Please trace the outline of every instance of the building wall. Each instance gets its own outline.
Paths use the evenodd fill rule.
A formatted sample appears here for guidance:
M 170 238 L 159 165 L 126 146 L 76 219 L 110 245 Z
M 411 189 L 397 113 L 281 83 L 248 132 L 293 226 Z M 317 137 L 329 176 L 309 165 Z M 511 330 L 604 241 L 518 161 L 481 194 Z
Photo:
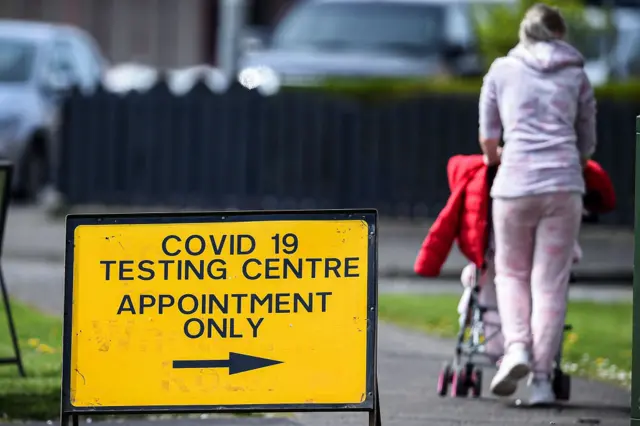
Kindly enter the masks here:
M 209 13 L 211 2 L 207 0 L 0 0 L 0 18 L 8 18 L 64 22 L 76 25 L 90 32 L 96 39 L 109 59 L 114 63 L 136 61 L 160 67 L 180 67 L 198 64 L 208 61 L 212 56 L 210 49 L 216 44 L 210 42 L 213 13 Z
M 180 67 L 204 63 L 213 63 L 215 59 L 219 0 L 0 0 L 0 18 L 38 20 L 74 24 L 90 32 L 96 39 L 107 57 L 114 63 L 136 61 L 159 67 Z M 277 22 L 297 0 L 247 0 L 249 25 L 273 27 Z

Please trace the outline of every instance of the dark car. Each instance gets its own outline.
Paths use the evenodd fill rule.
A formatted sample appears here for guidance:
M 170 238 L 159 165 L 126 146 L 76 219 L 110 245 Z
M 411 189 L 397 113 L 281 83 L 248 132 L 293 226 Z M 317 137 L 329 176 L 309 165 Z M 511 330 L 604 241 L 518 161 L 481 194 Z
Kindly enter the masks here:
M 265 40 L 264 48 L 248 52 L 241 57 L 239 66 L 241 70 L 256 67 L 268 67 L 285 80 L 333 76 L 366 77 L 391 77 L 453 75 L 463 76 L 480 74 L 484 68 L 475 48 L 475 38 L 473 16 L 473 6 L 480 4 L 510 3 L 509 1 L 435 0 L 308 0 L 297 4 L 278 25 L 269 40 Z

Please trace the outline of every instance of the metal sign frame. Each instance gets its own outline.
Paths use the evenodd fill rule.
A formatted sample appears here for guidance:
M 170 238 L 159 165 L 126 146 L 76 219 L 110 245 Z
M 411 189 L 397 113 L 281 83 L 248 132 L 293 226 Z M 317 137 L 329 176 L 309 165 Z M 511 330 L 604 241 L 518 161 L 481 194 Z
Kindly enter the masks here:
M 8 209 L 11 197 L 12 187 L 13 163 L 6 161 L 0 161 L 0 174 L 4 176 L 4 181 L 0 183 L 0 203 L 1 201 L 0 210 L 0 291 L 2 295 L 3 302 L 14 353 L 14 357 L 4 358 L 0 358 L 0 365 L 13 364 L 17 366 L 20 376 L 25 377 L 26 375 L 22 361 L 17 334 L 15 325 L 11 309 L 9 295 L 5 281 L 1 262 Z
M 157 213 L 68 215 L 66 222 L 66 238 L 63 349 L 62 395 L 61 402 L 61 426 L 67 426 L 71 420 L 74 426 L 79 424 L 78 416 L 84 414 L 107 414 L 209 413 L 288 412 L 369 412 L 369 426 L 381 426 L 377 377 L 377 346 L 378 300 L 377 281 L 378 259 L 377 220 L 378 214 L 376 209 L 359 209 L 357 210 L 316 210 L 205 212 L 181 213 Z M 283 220 L 307 221 L 332 220 L 358 220 L 367 222 L 369 230 L 368 252 L 367 315 L 366 386 L 366 396 L 362 402 L 355 404 L 298 404 L 220 405 L 165 406 L 107 407 L 103 406 L 87 407 L 74 407 L 71 401 L 70 389 L 71 381 L 72 325 L 72 309 L 74 297 L 74 237 L 76 228 L 83 225 L 104 226 L 130 224 L 147 224 L 228 223 Z
M 632 356 L 632 381 L 631 404 L 631 426 L 640 426 L 640 274 L 640 168 L 640 115 L 636 119 L 636 148 L 635 181 L 635 215 L 634 238 L 634 256 L 633 279 L 633 333 Z

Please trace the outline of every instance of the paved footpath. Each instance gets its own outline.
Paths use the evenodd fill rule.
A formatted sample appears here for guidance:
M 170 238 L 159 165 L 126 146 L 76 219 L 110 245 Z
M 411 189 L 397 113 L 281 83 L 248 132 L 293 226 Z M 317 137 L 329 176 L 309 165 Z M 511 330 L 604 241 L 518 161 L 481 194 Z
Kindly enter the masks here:
M 575 380 L 573 386 L 573 400 L 564 407 L 545 409 L 524 408 L 516 405 L 514 397 L 504 402 L 491 397 L 478 400 L 443 398 L 434 395 L 435 381 L 441 363 L 448 358 L 451 352 L 450 341 L 441 340 L 382 324 L 380 328 L 379 357 L 379 370 L 383 425 L 388 426 L 511 425 L 573 425 L 584 423 L 607 425 L 629 425 L 629 392 L 597 383 Z M 365 414 L 328 414 L 306 413 L 296 414 L 289 418 L 212 420 L 201 421 L 173 419 L 165 423 L 178 426 L 194 426 L 207 423 L 221 426 L 242 425 L 279 426 L 298 425 L 311 426 L 368 425 Z M 152 426 L 150 421 L 128 420 L 121 424 L 136 426 Z M 522 392 L 515 397 L 521 397 L 526 394 Z
M 486 399 L 481 400 L 441 398 L 435 395 L 435 381 L 441 364 L 451 357 L 453 345 L 451 341 L 439 339 L 381 323 L 379 331 L 379 372 L 384 426 L 466 425 L 512 425 L 521 424 L 544 425 L 571 425 L 598 422 L 603 425 L 629 425 L 630 392 L 611 386 L 574 379 L 573 399 L 567 406 L 553 409 L 528 409 L 515 406 L 513 398 L 505 402 L 493 398 L 485 388 Z M 61 263 L 22 261 L 8 259 L 3 262 L 6 277 L 12 296 L 32 304 L 53 314 L 61 315 L 62 305 L 63 269 Z M 195 426 L 207 424 L 222 426 L 286 426 L 297 425 L 314 426 L 367 425 L 366 414 L 318 414 L 295 414 L 287 418 L 254 419 L 242 418 L 227 419 L 215 417 L 204 420 L 178 419 L 153 422 L 179 426 Z M 407 292 L 407 288 L 416 289 L 415 285 L 398 280 L 381 280 L 380 292 Z M 574 299 L 598 299 L 597 293 L 611 290 L 575 287 L 579 292 L 572 295 Z M 438 292 L 459 287 L 449 284 L 438 284 L 433 282 L 420 287 L 423 292 Z M 134 420 L 120 420 L 119 424 L 135 426 L 152 426 L 150 421 Z M 628 298 L 630 293 L 628 288 L 619 290 L 619 299 Z M 485 372 L 485 387 L 488 385 L 492 372 Z M 515 397 L 522 398 L 526 393 L 522 392 Z
M 379 330 L 379 374 L 383 422 L 384 426 L 467 425 L 571 425 L 580 424 L 629 425 L 630 396 L 628 391 L 603 384 L 575 379 L 573 383 L 573 400 L 565 406 L 549 409 L 529 409 L 516 405 L 515 400 L 527 395 L 522 391 L 513 398 L 503 401 L 491 397 L 485 388 L 485 400 L 440 398 L 435 393 L 435 382 L 441 364 L 453 354 L 453 342 L 402 329 L 382 323 Z M 8 239 L 5 243 L 4 271 L 12 296 L 57 315 L 61 315 L 62 305 L 63 269 L 59 251 L 51 251 L 46 248 L 63 245 L 64 235 L 59 226 L 36 226 L 37 221 L 28 210 L 14 210 L 9 220 Z M 367 425 L 367 419 L 365 414 L 321 414 L 307 413 L 287 417 L 259 418 L 228 418 L 212 417 L 204 420 L 178 419 L 157 421 L 141 420 L 118 420 L 118 425 L 147 426 L 162 424 L 181 426 L 196 426 L 207 424 L 222 426 L 258 425 L 263 426 L 314 426 Z M 383 278 L 380 283 L 380 292 L 458 292 L 460 287 L 435 280 L 418 285 L 415 281 Z M 629 299 L 631 293 L 628 287 L 616 289 L 602 285 L 600 289 L 575 286 L 571 297 L 586 299 Z M 44 247 L 40 256 L 29 252 L 34 245 Z M 485 387 L 487 387 L 492 374 L 489 370 L 485 374 Z M 381 249 L 381 266 L 387 256 Z
M 490 397 L 477 400 L 442 398 L 435 395 L 435 380 L 441 363 L 449 358 L 452 343 L 384 324 L 380 326 L 379 356 L 379 372 L 383 425 L 387 426 L 520 425 L 573 425 L 580 424 L 629 425 L 629 392 L 598 383 L 593 383 L 577 379 L 573 381 L 573 400 L 565 406 L 547 409 L 534 409 L 517 406 L 515 400 L 527 394 L 522 391 L 513 398 L 503 401 Z M 175 419 L 159 422 L 132 420 L 119 421 L 119 424 L 134 426 L 154 426 L 164 423 L 177 426 L 195 426 L 209 424 L 220 426 L 241 426 L 245 425 L 274 426 L 335 426 L 368 425 L 366 414 L 331 414 L 306 413 L 295 414 L 288 418 L 254 419 L 241 418 L 228 420 L 216 418 L 202 421 Z M 489 395 L 487 388 L 490 375 L 486 375 L 485 395 Z

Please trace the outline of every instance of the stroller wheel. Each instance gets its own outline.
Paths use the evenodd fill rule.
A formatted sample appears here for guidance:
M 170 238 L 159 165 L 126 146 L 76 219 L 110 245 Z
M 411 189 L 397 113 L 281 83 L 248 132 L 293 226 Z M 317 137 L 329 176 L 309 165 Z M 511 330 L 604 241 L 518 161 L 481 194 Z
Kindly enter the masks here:
M 482 391 L 482 370 L 479 368 L 474 368 L 471 377 L 471 396 L 474 398 L 480 398 Z
M 447 363 L 441 369 L 438 377 L 437 388 L 437 392 L 439 396 L 446 396 L 452 379 L 452 370 L 451 365 Z
M 451 396 L 461 398 L 468 396 L 468 390 L 466 368 L 462 367 L 457 369 L 453 372 L 451 386 Z
M 571 377 L 558 368 L 554 370 L 554 375 L 552 384 L 553 390 L 557 400 L 562 401 L 567 401 L 570 399 L 571 389 Z

